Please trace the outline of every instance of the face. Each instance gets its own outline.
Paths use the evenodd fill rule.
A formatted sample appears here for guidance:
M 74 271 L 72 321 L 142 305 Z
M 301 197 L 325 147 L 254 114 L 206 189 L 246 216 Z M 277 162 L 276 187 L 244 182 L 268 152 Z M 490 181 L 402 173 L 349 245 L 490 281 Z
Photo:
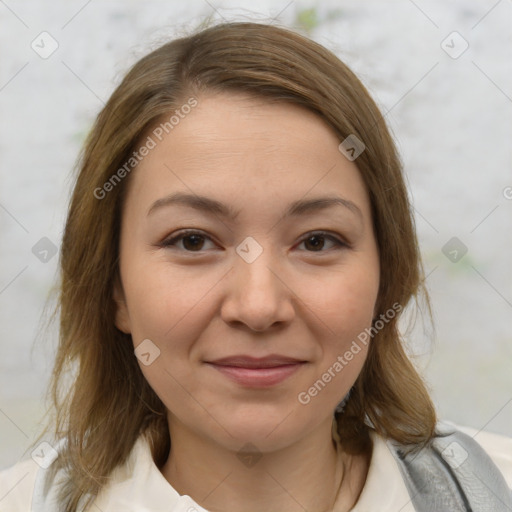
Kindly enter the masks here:
M 367 346 L 360 344 L 357 353 L 352 342 L 373 322 L 379 284 L 379 257 L 372 225 L 370 201 L 358 168 L 338 151 L 339 139 L 317 115 L 292 104 L 274 104 L 242 96 L 217 94 L 198 97 L 198 105 L 142 160 L 132 175 L 123 209 L 120 248 L 121 286 L 116 288 L 118 307 L 115 326 L 132 336 L 141 371 L 167 408 L 170 428 L 176 423 L 233 451 L 249 441 L 263 452 L 281 448 L 307 436 L 333 415 L 333 411 L 355 382 L 367 355 Z

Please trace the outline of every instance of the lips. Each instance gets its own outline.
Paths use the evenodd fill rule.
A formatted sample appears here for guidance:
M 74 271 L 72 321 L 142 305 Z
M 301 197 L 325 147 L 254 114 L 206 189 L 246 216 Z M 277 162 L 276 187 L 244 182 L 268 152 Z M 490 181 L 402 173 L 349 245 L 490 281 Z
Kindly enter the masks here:
M 272 368 L 287 365 L 301 363 L 305 361 L 289 357 L 276 355 L 272 355 L 260 358 L 256 358 L 251 356 L 240 355 L 218 359 L 210 362 L 212 364 L 223 366 L 229 366 L 234 367 L 255 369 L 262 368 Z
M 250 356 L 240 355 L 215 360 L 211 362 L 206 363 L 232 381 L 243 387 L 256 388 L 264 388 L 276 385 L 284 381 L 302 367 L 307 362 L 298 359 L 277 355 L 272 355 L 261 358 L 257 358 Z

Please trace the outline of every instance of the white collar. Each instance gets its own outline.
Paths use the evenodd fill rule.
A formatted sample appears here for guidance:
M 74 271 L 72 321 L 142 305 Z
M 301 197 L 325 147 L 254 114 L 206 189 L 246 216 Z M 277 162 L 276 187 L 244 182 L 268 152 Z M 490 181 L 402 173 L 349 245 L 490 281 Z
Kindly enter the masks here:
M 209 512 L 187 495 L 180 495 L 164 477 L 153 460 L 150 447 L 145 437 L 141 436 L 136 442 L 127 462 L 112 473 L 110 483 L 102 490 L 94 503 L 101 510 L 122 510 L 126 512 Z M 370 466 L 365 485 L 353 512 L 373 512 L 377 510 L 384 512 L 390 511 L 413 512 L 414 510 L 398 467 L 385 440 L 375 433 L 370 432 L 373 446 Z
M 378 509 L 381 512 L 415 512 L 408 492 L 397 464 L 385 439 L 380 436 L 374 431 L 370 431 L 373 446 L 371 460 L 366 481 L 360 496 L 355 506 L 353 507 L 352 512 L 373 512 Z

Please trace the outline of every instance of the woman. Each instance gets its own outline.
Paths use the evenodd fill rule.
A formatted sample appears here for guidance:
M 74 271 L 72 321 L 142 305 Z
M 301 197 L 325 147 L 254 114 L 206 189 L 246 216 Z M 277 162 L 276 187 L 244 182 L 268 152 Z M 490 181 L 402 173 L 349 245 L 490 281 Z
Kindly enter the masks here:
M 145 510 L 198 511 L 475 511 L 512 509 L 511 440 L 486 433 L 477 438 L 487 449 L 459 430 L 439 423 L 425 385 L 404 352 L 398 329 L 399 316 L 410 301 L 426 295 L 412 216 L 398 156 L 382 115 L 356 76 L 328 50 L 291 31 L 262 23 L 225 23 L 164 45 L 135 64 L 99 115 L 83 151 L 61 248 L 60 341 L 51 387 L 56 413 L 54 422 L 35 444 L 32 458 L 0 474 L 0 505 L 11 511 Z

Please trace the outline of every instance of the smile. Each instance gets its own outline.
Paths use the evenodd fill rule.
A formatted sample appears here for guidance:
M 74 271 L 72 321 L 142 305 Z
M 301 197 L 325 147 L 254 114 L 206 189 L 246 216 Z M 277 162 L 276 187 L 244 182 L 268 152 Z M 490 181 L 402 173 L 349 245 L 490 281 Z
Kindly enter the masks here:
M 270 387 L 278 384 L 284 381 L 302 367 L 306 363 L 302 362 L 294 362 L 296 363 L 283 364 L 278 366 L 266 367 L 247 367 L 235 366 L 211 363 L 205 363 L 214 368 L 228 378 L 242 386 L 258 388 Z

